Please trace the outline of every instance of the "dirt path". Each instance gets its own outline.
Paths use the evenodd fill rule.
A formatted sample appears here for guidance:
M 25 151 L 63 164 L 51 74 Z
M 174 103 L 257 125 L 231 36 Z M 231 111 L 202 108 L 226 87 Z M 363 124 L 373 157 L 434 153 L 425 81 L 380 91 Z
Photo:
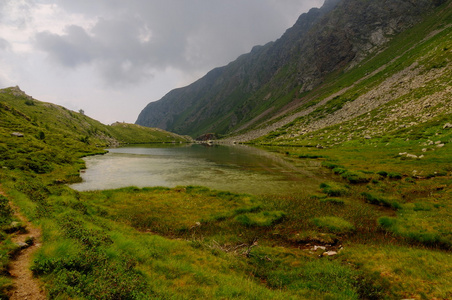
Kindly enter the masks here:
M 34 237 L 34 244 L 31 246 L 21 250 L 15 258 L 11 261 L 9 269 L 13 282 L 13 290 L 8 294 L 11 300 L 42 300 L 46 299 L 45 293 L 40 287 L 39 281 L 33 277 L 30 267 L 33 254 L 38 250 L 41 245 L 41 230 L 28 221 L 24 216 L 19 213 L 19 209 L 10 202 L 11 206 L 15 212 L 15 216 L 26 226 L 27 232 L 25 233 L 16 233 L 11 240 L 16 243 L 25 243 L 26 238 L 30 237 Z M 0 187 L 0 194 L 7 196 Z

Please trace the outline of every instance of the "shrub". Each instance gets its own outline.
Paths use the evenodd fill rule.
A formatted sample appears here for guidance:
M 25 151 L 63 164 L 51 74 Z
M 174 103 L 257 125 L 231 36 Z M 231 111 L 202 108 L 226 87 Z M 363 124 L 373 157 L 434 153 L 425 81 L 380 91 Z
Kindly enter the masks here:
M 440 172 L 442 171 L 438 172 L 431 173 L 426 175 L 426 178 L 432 178 L 440 176 L 447 176 L 447 172 L 445 171 Z
M 402 177 L 403 176 L 399 173 L 393 172 L 395 173 L 388 173 L 388 178 L 393 179 L 401 179 Z
M 293 291 L 297 293 L 295 298 L 302 299 L 360 299 L 359 294 L 358 279 L 361 279 L 359 275 L 359 271 L 349 266 L 340 263 L 339 261 L 323 259 L 321 260 L 298 263 L 299 265 L 288 267 L 284 269 L 271 267 L 266 270 L 266 282 L 268 286 L 274 289 Z M 368 299 L 366 294 L 361 298 Z
M 333 169 L 333 172 L 336 174 L 342 174 L 348 171 L 344 168 L 340 167 L 337 167 Z
M 50 192 L 46 186 L 41 182 L 37 180 L 31 178 L 27 178 L 25 179 L 17 182 L 15 186 L 15 188 L 23 193 L 32 201 L 38 203 L 44 203 L 47 197 L 49 196 Z
M 343 168 L 343 166 L 335 164 L 331 162 L 325 161 L 323 161 L 321 165 L 321 166 L 325 167 L 329 169 L 333 169 L 339 167 Z
M 346 188 L 341 186 L 334 182 L 326 182 L 328 183 L 324 183 L 320 184 L 320 188 L 323 190 L 321 191 L 331 197 L 337 197 L 342 196 L 347 194 L 348 192 Z
M 29 106 L 35 106 L 35 105 L 34 101 L 30 99 L 26 99 L 25 102 L 26 105 Z
M 402 207 L 401 206 L 398 202 L 394 200 L 390 200 L 382 197 L 376 196 L 372 194 L 365 192 L 361 193 L 361 195 L 365 198 L 367 202 L 371 204 L 384 206 L 387 207 L 391 207 L 395 209 L 399 209 Z
M 312 221 L 316 226 L 334 233 L 349 233 L 355 230 L 355 229 L 354 225 L 347 221 L 341 218 L 337 217 L 327 216 L 328 217 L 323 217 L 313 218 Z
M 384 171 L 378 171 L 377 174 L 383 177 L 387 177 L 388 176 L 388 172 Z
M 346 171 L 342 173 L 341 172 L 341 177 L 345 179 L 352 184 L 365 183 L 369 182 L 371 178 L 365 174 L 361 172 L 350 171 Z
M 314 195 L 310 195 L 309 198 L 315 200 L 326 199 L 327 197 L 328 196 L 321 194 L 323 195 L 319 194 L 312 194 Z
M 9 205 L 8 199 L 2 195 L 0 195 L 0 225 L 3 225 L 11 223 L 12 219 L 13 212 L 10 206 Z
M 98 247 L 102 245 L 109 245 L 113 243 L 113 242 L 109 236 L 105 231 L 90 228 L 86 228 L 85 224 L 81 219 L 68 213 L 61 217 L 57 221 L 64 234 L 68 237 L 80 241 L 81 243 L 89 248 L 94 248 Z
M 144 294 L 148 288 L 145 279 L 141 273 L 134 268 L 134 261 L 126 257 L 120 261 L 109 258 L 101 251 L 84 250 L 78 253 L 69 257 L 50 258 L 46 257 L 41 253 L 35 258 L 32 270 L 35 275 L 46 274 L 52 274 L 52 285 L 49 286 L 48 293 L 52 299 L 67 298 L 74 298 L 93 299 L 97 298 L 106 299 L 149 299 L 149 295 Z
M 238 215 L 239 214 L 247 213 L 258 212 L 260 209 L 261 211 L 261 205 L 259 204 L 256 205 L 243 207 L 238 208 L 234 210 L 234 213 Z
M 322 158 L 325 156 L 317 155 L 306 154 L 302 154 L 297 157 L 299 158 L 309 158 L 313 159 Z
M 43 140 L 45 139 L 45 133 L 43 131 L 39 131 L 36 137 L 38 138 L 36 139 Z
M 438 232 L 430 232 L 422 230 L 413 230 L 406 227 L 399 223 L 396 218 L 388 217 L 380 217 L 378 220 L 378 225 L 388 231 L 403 237 L 411 241 L 421 243 L 428 246 L 432 246 L 436 247 L 439 246 L 446 249 L 452 249 L 452 242 Z

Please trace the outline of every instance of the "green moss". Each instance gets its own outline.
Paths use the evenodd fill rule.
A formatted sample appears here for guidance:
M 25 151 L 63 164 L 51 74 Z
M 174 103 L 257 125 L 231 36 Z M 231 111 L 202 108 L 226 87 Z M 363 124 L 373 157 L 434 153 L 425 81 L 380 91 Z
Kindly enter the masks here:
M 239 223 L 245 226 L 269 227 L 281 221 L 287 213 L 280 211 L 264 211 L 259 213 L 249 214 L 242 214 L 235 217 L 235 220 Z

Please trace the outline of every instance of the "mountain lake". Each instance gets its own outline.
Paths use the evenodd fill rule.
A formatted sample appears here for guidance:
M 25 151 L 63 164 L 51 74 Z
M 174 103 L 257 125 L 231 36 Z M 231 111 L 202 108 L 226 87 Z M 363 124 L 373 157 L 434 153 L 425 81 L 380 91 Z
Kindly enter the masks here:
M 108 149 L 108 154 L 93 156 L 84 158 L 87 169 L 81 171 L 82 182 L 70 185 L 75 190 L 82 191 L 112 189 L 130 186 L 143 187 L 153 187 L 157 186 L 170 187 L 193 185 L 207 187 L 211 189 L 228 191 L 236 193 L 262 194 L 271 195 L 312 193 L 318 188 L 320 183 L 328 176 L 320 167 L 320 161 L 299 159 L 289 163 L 282 155 L 260 148 L 242 145 L 216 145 L 210 146 L 201 144 L 179 145 L 164 144 L 160 145 L 153 145 L 139 145 Z

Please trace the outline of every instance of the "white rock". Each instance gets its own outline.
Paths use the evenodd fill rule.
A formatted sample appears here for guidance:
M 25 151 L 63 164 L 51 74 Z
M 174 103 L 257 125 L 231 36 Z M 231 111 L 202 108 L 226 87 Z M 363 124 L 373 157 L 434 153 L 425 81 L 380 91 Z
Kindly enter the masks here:
M 23 249 L 29 247 L 29 245 L 23 242 L 17 242 L 16 244 L 19 248 Z
M 325 250 L 327 248 L 324 246 L 315 246 L 310 250 L 317 251 L 319 249 Z
M 17 137 L 24 137 L 24 134 L 20 132 L 12 132 L 11 135 Z

